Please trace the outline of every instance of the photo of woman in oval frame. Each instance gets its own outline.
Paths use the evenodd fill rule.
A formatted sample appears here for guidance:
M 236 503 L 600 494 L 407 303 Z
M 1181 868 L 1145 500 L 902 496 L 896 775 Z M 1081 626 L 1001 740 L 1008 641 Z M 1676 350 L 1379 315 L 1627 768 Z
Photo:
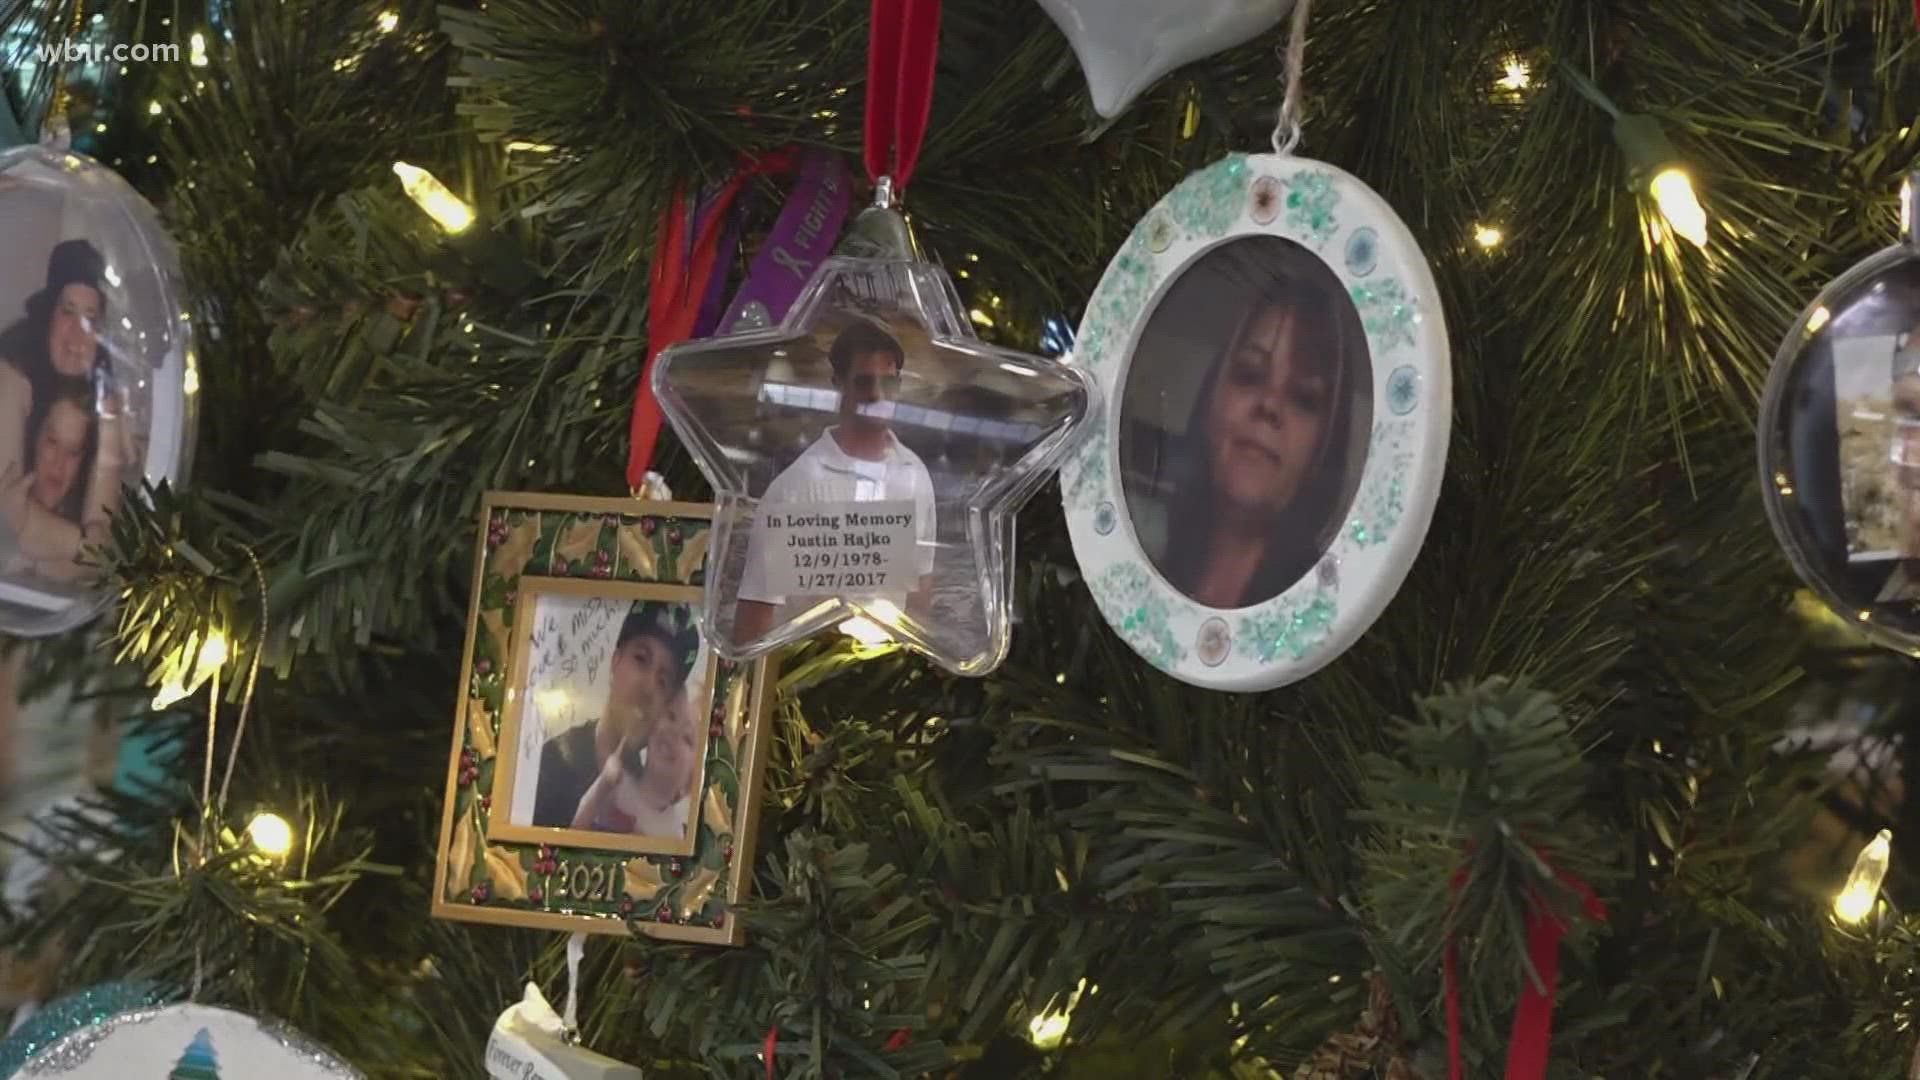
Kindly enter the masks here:
M 1145 324 L 1120 404 L 1119 458 L 1128 519 L 1147 561 L 1182 595 L 1212 609 L 1244 609 L 1271 599 L 1308 574 L 1334 541 L 1361 481 L 1370 430 L 1373 382 L 1365 330 L 1336 273 L 1306 249 L 1279 236 L 1236 238 L 1205 253 L 1170 287 Z
M 1185 178 L 1139 219 L 1091 294 L 1072 349 L 1074 360 L 1096 376 L 1101 394 L 1096 439 L 1061 467 L 1061 498 L 1076 563 L 1099 614 L 1125 645 L 1165 674 L 1194 686 L 1230 692 L 1261 692 L 1306 679 L 1353 647 L 1382 615 L 1415 567 L 1443 485 L 1451 422 L 1452 376 L 1444 305 L 1421 245 L 1387 201 L 1358 178 L 1330 164 L 1287 154 L 1230 154 Z

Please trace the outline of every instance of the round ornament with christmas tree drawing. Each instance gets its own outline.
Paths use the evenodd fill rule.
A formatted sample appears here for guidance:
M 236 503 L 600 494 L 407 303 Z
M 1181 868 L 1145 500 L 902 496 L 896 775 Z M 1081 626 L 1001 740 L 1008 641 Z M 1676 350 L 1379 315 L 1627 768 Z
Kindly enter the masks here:
M 1450 428 L 1450 355 L 1440 298 L 1427 261 L 1408 229 L 1379 195 L 1341 169 L 1289 154 L 1233 155 L 1186 178 L 1139 223 L 1110 264 L 1088 305 L 1072 360 L 1095 375 L 1102 391 L 1090 438 L 1061 470 L 1062 495 L 1077 560 L 1102 613 L 1125 641 L 1151 663 L 1185 682 L 1222 690 L 1257 691 L 1303 679 L 1345 650 L 1377 619 L 1413 565 L 1438 497 Z
M 137 1075 L 161 1076 L 168 1080 L 247 1080 L 267 1076 L 279 1080 L 357 1080 L 363 1075 L 327 1050 L 285 1026 L 224 1009 L 191 1003 L 119 1012 L 73 1031 L 32 1056 L 15 1075 L 20 1078 L 59 1077 L 75 1080 L 118 1080 Z

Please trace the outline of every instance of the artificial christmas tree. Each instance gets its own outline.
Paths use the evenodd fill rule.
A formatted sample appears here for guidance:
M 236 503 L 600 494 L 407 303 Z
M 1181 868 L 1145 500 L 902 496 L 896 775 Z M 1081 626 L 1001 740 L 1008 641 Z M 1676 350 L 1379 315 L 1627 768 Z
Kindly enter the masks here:
M 951 676 L 876 636 L 832 636 L 781 651 L 756 840 L 741 919 L 739 948 L 627 936 L 591 942 L 579 972 L 582 1041 L 657 1076 L 1448 1076 L 1493 1076 L 1547 1044 L 1553 1075 L 1843 1079 L 1902 1077 L 1913 1054 L 1920 923 L 1904 915 L 1920 858 L 1912 667 L 1807 603 L 1763 519 L 1752 426 L 1769 358 L 1819 288 L 1898 235 L 1897 187 L 1920 151 L 1913 10 L 1901 0 L 1461 0 L 1450 5 L 1318 0 L 1310 18 L 1304 153 L 1353 174 L 1392 207 L 1428 257 L 1446 316 L 1453 403 L 1444 479 L 1424 545 L 1391 602 L 1342 656 L 1290 687 L 1246 695 L 1179 684 L 1154 670 L 1103 623 L 1052 497 L 1033 500 L 1015 524 L 1011 651 L 988 677 Z M 51 994 L 120 978 L 155 978 L 206 1002 L 283 1018 L 377 1077 L 478 1077 L 493 1021 L 531 979 L 560 1001 L 566 979 L 558 934 L 430 918 L 444 780 L 481 767 L 448 760 L 484 492 L 625 496 L 630 407 L 650 354 L 650 286 L 698 234 L 704 190 L 781 152 L 858 153 L 871 7 L 855 0 L 492 0 L 450 3 L 247 0 L 161 5 L 57 2 L 0 8 L 0 64 L 30 132 L 52 111 L 158 207 L 188 279 L 201 422 L 188 482 L 125 498 L 98 561 L 119 607 L 94 629 L 32 645 L 28 684 L 98 676 L 173 757 L 161 784 L 131 784 L 45 822 L 45 883 L 8 901 L 6 946 L 57 961 Z M 952 0 L 943 11 L 933 107 L 907 206 L 983 340 L 1031 353 L 1078 323 L 1102 269 L 1161 195 L 1226 153 L 1264 146 L 1282 96 L 1284 27 L 1167 75 L 1112 119 L 1095 113 L 1066 40 L 1034 0 Z M 720 224 L 718 311 L 777 231 L 784 181 L 753 172 Z M 1855 852 L 1890 827 L 1883 899 L 1831 909 Z M 680 445 L 665 437 L 652 463 L 683 502 L 712 496 Z M 68 43 L 181 47 L 176 60 L 69 56 Z M 533 868 L 477 848 L 489 903 Z M 205 686 L 157 712 L 145 680 L 206 670 Z M 247 822 L 270 810 L 292 825 L 284 856 L 249 842 Z M 760 394 L 742 408 L 799 410 L 812 398 Z
M 182 1054 L 172 1071 L 168 1075 L 168 1080 L 219 1080 L 220 1075 L 217 1056 L 214 1051 L 211 1036 L 207 1029 L 202 1028 L 195 1036 L 193 1041 Z

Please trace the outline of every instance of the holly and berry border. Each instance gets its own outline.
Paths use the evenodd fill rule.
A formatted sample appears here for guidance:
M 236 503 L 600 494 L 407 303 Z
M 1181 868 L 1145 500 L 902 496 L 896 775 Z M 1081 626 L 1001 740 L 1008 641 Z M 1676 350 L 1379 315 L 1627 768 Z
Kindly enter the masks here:
M 701 586 L 714 512 L 710 505 L 522 493 L 490 493 L 484 498 L 462 673 L 459 713 L 453 735 L 432 902 L 434 916 L 465 921 L 611 934 L 641 933 L 663 938 L 735 945 L 743 940 L 732 904 L 746 894 L 774 676 L 770 659 L 737 664 L 717 657 L 700 825 L 691 854 L 646 854 L 579 846 L 560 846 L 490 835 L 514 609 L 524 580 L 629 582 Z

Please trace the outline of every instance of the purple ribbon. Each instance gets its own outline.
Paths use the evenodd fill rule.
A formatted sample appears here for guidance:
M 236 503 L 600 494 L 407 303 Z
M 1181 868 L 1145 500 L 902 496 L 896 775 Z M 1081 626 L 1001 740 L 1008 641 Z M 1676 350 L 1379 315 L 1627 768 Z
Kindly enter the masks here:
M 811 149 L 801 156 L 797 175 L 780 214 L 751 265 L 748 276 L 717 324 L 719 334 L 739 333 L 780 323 L 810 277 L 835 246 L 850 206 L 850 177 L 839 155 Z
M 740 239 L 740 216 L 737 212 L 730 215 L 719 241 L 711 275 L 707 283 L 699 315 L 694 324 L 693 336 L 697 338 L 711 336 L 719 323 L 722 307 L 725 301 L 725 288 L 730 269 L 737 253 Z M 693 216 L 692 228 L 687 233 L 689 240 L 698 235 L 714 211 L 713 196 L 719 191 L 717 186 L 705 192 Z

